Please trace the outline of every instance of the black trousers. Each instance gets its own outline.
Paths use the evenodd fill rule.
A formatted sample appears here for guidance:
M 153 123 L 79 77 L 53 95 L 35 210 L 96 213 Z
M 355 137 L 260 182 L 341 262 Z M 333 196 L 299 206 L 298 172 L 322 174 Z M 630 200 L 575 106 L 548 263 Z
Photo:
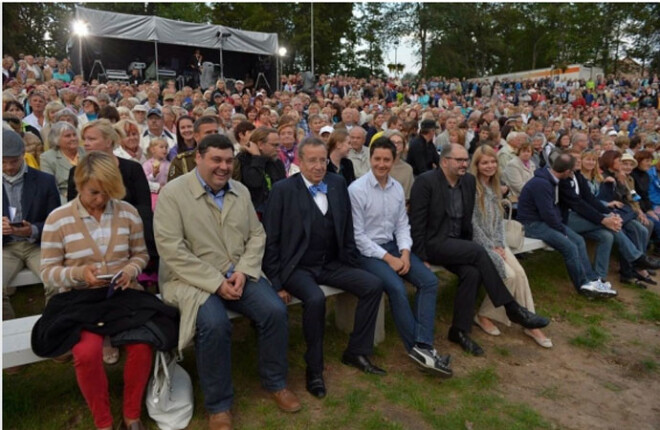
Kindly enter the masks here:
M 468 332 L 471 330 L 472 322 L 479 285 L 483 283 L 486 292 L 496 307 L 512 302 L 514 299 L 503 282 L 488 254 L 482 246 L 472 241 L 452 238 L 447 238 L 440 247 L 427 248 L 427 254 L 430 263 L 443 266 L 460 278 L 454 302 L 454 312 L 452 324 L 455 328 Z
M 379 278 L 363 270 L 354 268 L 337 262 L 333 262 L 318 270 L 300 267 L 295 269 L 284 285 L 284 289 L 303 302 L 303 333 L 308 347 L 305 355 L 308 371 L 319 375 L 323 370 L 323 347 L 325 316 L 325 305 L 326 297 L 318 285 L 321 284 L 337 288 L 357 296 L 358 302 L 355 314 L 354 326 L 346 351 L 353 354 L 371 355 L 373 351 L 375 325 L 379 306 L 383 291 L 382 283 Z

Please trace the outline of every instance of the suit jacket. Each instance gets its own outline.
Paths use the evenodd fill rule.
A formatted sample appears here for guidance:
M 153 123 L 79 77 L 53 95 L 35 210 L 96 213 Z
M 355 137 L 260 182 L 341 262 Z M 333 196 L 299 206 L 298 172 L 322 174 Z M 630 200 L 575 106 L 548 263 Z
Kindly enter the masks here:
M 310 192 L 307 188 L 300 173 L 274 184 L 262 219 L 267 236 L 266 247 L 263 264 L 263 270 L 276 290 L 280 290 L 283 284 L 287 281 L 308 248 L 311 236 L 312 217 L 310 212 L 315 209 L 313 200 L 308 197 Z M 328 172 L 324 179 L 328 187 L 327 198 L 332 212 L 339 253 L 338 257 L 341 262 L 354 267 L 358 266 L 358 252 L 355 242 L 351 206 L 346 183 L 341 176 Z
M 151 202 L 151 194 L 148 182 L 142 166 L 137 162 L 117 157 L 119 163 L 118 165 L 126 191 L 126 195 L 122 200 L 128 202 L 136 208 L 143 222 L 144 228 L 145 242 L 149 252 L 150 257 L 156 257 L 157 255 L 154 239 L 153 226 L 153 214 Z M 69 173 L 67 199 L 69 201 L 73 200 L 78 194 L 74 181 L 75 167 L 72 167 Z
M 160 192 L 154 218 L 157 248 L 160 254 L 159 279 L 164 301 L 178 307 L 181 313 L 179 348 L 183 349 L 194 336 L 196 318 L 199 307 L 219 288 L 231 266 L 253 279 L 261 277 L 261 265 L 266 239 L 264 230 L 256 215 L 248 189 L 238 181 L 230 180 L 230 190 L 225 194 L 222 211 L 218 208 L 202 186 L 194 170 L 168 183 Z
M 67 157 L 58 149 L 53 148 L 41 154 L 40 159 L 41 171 L 54 175 L 61 198 L 61 204 L 67 203 L 68 184 L 70 172 L 73 166 Z M 78 153 L 79 160 L 83 157 L 85 153 L 84 149 L 80 146 Z
M 36 226 L 38 230 L 38 236 L 37 243 L 40 242 L 42 232 L 45 221 L 49 214 L 55 209 L 60 206 L 60 197 L 55 180 L 53 175 L 28 167 L 27 171 L 25 174 L 21 200 L 23 219 Z M 9 217 L 9 201 L 3 185 L 2 217 Z M 13 241 L 10 236 L 3 236 L 3 245 Z
M 415 180 L 411 191 L 409 216 L 411 227 L 411 234 L 413 241 L 413 247 L 412 251 L 424 261 L 428 261 L 428 254 L 439 248 L 449 236 L 450 231 L 449 200 L 449 185 L 442 169 L 438 168 L 419 175 Z M 473 175 L 466 173 L 461 179 L 459 184 L 462 194 L 463 214 L 461 239 L 472 240 L 473 234 L 472 217 L 474 208 L 476 192 L 476 182 Z

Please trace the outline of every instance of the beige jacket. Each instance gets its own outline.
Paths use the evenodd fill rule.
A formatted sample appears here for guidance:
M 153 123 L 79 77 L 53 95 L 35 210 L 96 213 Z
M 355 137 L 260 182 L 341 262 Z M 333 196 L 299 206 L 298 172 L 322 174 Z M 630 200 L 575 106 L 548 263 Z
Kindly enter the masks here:
M 266 235 L 253 207 L 248 189 L 238 181 L 230 180 L 230 189 L 224 197 L 223 210 L 218 209 L 212 198 L 208 195 L 197 178 L 196 169 L 167 184 L 160 192 L 154 216 L 154 230 L 157 248 L 160 256 L 160 268 L 159 277 L 163 301 L 179 308 L 181 315 L 179 338 L 179 350 L 183 349 L 195 336 L 197 311 L 210 295 L 215 293 L 225 279 L 225 274 L 233 264 L 236 270 L 244 273 L 253 280 L 262 276 L 261 265 L 265 247 Z
M 535 164 L 531 160 L 528 167 L 526 167 L 518 156 L 513 156 L 505 167 L 503 174 L 506 185 L 508 186 L 511 192 L 515 197 L 519 196 L 525 184 L 534 177 L 534 172 L 536 168 Z

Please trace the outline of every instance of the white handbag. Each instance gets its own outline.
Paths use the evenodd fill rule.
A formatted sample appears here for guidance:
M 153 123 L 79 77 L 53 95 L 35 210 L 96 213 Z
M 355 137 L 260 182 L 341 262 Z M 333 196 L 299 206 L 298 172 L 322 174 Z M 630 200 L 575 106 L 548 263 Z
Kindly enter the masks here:
M 513 219 L 512 216 L 513 204 L 509 200 L 503 199 L 502 202 L 505 207 L 508 207 L 508 216 L 504 219 L 505 241 L 508 247 L 514 250 L 523 248 L 524 242 L 524 226 L 519 222 Z
M 149 416 L 155 421 L 160 430 L 178 430 L 185 429 L 192 419 L 194 406 L 193 397 L 193 389 L 191 379 L 187 372 L 177 362 L 177 355 L 157 351 L 155 357 L 154 372 L 147 386 L 147 396 L 146 403 Z

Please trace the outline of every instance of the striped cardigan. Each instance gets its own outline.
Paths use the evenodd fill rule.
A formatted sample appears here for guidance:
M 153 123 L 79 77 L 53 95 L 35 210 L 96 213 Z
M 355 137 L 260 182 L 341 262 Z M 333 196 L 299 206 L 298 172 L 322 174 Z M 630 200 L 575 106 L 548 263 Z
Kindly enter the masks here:
M 135 279 L 146 265 L 149 259 L 145 244 L 142 221 L 136 209 L 126 201 L 112 200 L 113 210 L 111 228 L 111 234 L 106 253 L 102 255 L 97 245 L 92 238 L 80 214 L 81 204 L 77 196 L 75 199 L 53 211 L 46 220 L 43 230 L 41 246 L 41 267 L 40 274 L 45 287 L 47 297 L 76 288 L 87 288 L 83 275 L 84 267 L 94 263 L 99 269 L 98 274 L 113 274 L 123 271 L 129 274 L 133 280 L 130 288 L 142 289 Z

